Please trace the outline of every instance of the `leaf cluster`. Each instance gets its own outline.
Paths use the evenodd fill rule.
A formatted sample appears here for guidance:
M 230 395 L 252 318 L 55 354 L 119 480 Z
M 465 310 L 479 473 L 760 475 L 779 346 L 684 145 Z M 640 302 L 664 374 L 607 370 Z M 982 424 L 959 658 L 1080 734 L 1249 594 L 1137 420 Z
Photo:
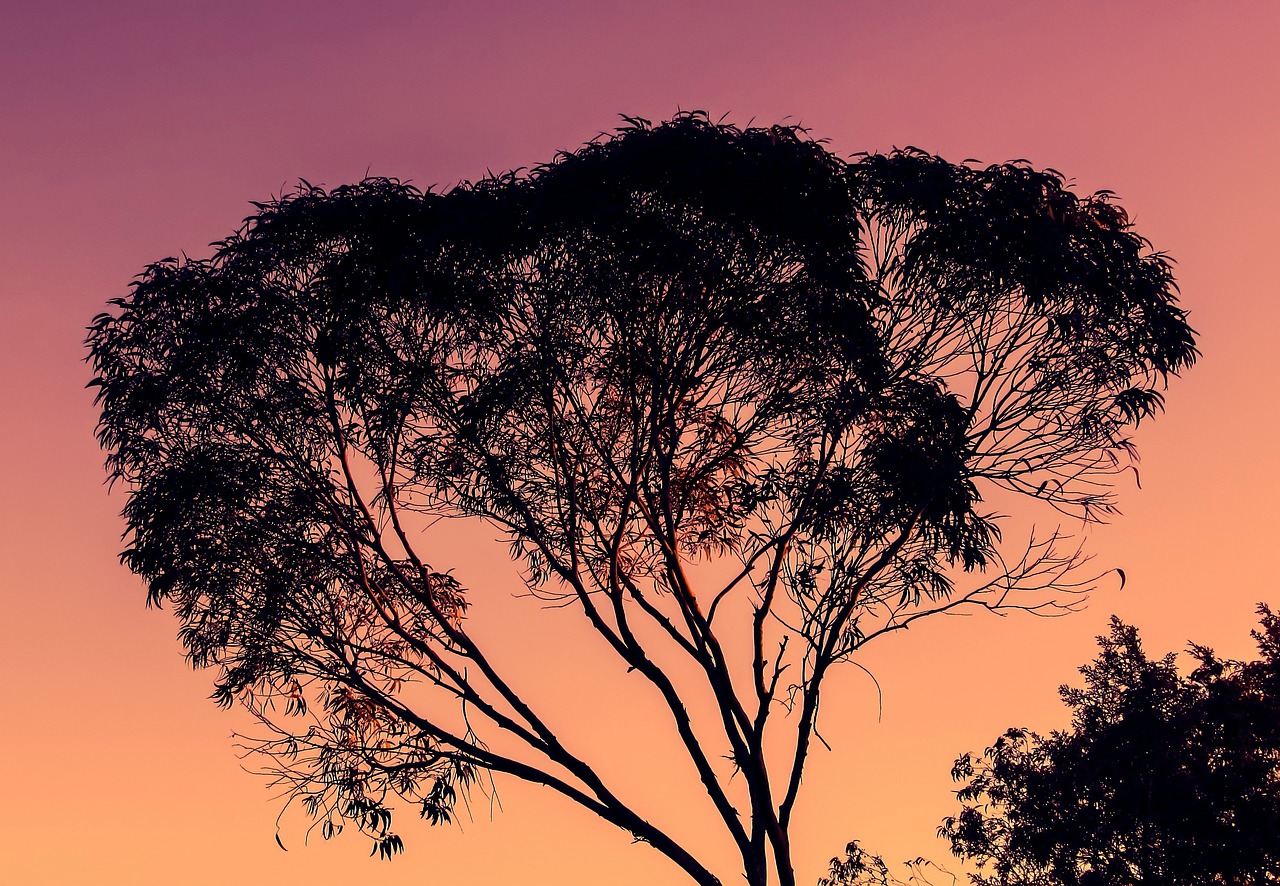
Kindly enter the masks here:
M 1246 662 L 1221 659 L 1209 648 L 1193 645 L 1189 651 L 1197 666 L 1188 674 L 1180 673 L 1173 655 L 1151 660 L 1143 650 L 1136 629 L 1114 618 L 1096 661 L 1082 668 L 1084 687 L 1062 687 L 1061 695 L 1073 712 L 1072 727 L 1043 737 L 1022 729 L 1010 729 L 979 758 L 966 754 L 958 759 L 952 775 L 965 784 L 957 794 L 964 808 L 939 829 L 958 855 L 981 863 L 983 873 L 974 882 L 996 886 L 1039 884 L 1257 884 L 1280 882 L 1280 856 L 1274 836 L 1280 826 L 1280 620 L 1264 605 L 1256 638 L 1262 657 Z

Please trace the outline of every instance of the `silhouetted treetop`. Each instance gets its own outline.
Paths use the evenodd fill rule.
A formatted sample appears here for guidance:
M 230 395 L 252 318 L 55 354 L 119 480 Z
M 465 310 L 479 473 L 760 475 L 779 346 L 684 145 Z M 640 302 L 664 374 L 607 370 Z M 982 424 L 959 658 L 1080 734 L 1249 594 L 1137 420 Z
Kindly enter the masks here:
M 381 178 L 328 190 L 303 183 L 296 193 L 265 203 L 207 259 L 153 263 L 88 334 L 110 477 L 126 487 L 127 565 L 147 581 L 151 602 L 173 604 L 192 663 L 218 668 L 217 698 L 243 701 L 277 737 L 263 745 L 281 781 L 330 831 L 354 820 L 388 853 L 398 850 L 386 805 L 397 795 L 415 800 L 433 821 L 447 820 L 459 790 L 486 769 L 544 784 L 657 847 L 700 883 L 717 882 L 683 845 L 615 795 L 595 767 L 531 707 L 516 675 L 502 673 L 467 627 L 484 598 L 446 551 L 424 550 L 424 528 L 435 518 L 480 518 L 506 539 L 523 572 L 522 590 L 579 608 L 617 663 L 662 700 L 753 886 L 792 881 L 788 832 L 828 667 L 921 617 L 962 607 L 1047 610 L 1087 582 L 1072 571 L 1082 558 L 1053 532 L 1011 552 L 1000 547 L 999 519 L 981 509 L 984 492 L 998 486 L 1090 520 L 1111 512 L 1110 478 L 1130 465 L 1129 427 L 1161 408 L 1163 383 L 1197 356 L 1164 256 L 1150 251 L 1108 194 L 1078 198 L 1057 174 L 1015 164 L 959 167 L 913 149 L 842 160 L 797 128 L 739 129 L 690 113 L 656 126 L 640 120 L 545 165 L 436 192 Z M 792 752 L 769 768 L 765 730 L 779 707 L 793 712 Z M 732 580 L 703 587 L 687 567 L 692 560 L 729 560 Z M 684 698 L 714 697 L 715 712 L 688 712 Z
M 952 775 L 965 784 L 958 793 L 963 809 L 940 828 L 957 854 L 983 865 L 974 882 L 990 886 L 1122 884 L 1228 884 L 1248 886 L 1280 882 L 1280 852 L 1275 837 L 1280 825 L 1280 619 L 1260 606 L 1261 629 L 1254 632 L 1262 657 L 1246 662 L 1222 659 L 1205 646 L 1190 647 L 1197 666 L 1186 676 L 1178 670 L 1174 654 L 1151 660 L 1142 648 L 1136 629 L 1114 618 L 1096 661 L 1080 669 L 1086 685 L 1059 690 L 1072 712 L 1072 726 L 1044 737 L 1023 729 L 1010 729 L 979 758 L 966 754 L 958 759 Z

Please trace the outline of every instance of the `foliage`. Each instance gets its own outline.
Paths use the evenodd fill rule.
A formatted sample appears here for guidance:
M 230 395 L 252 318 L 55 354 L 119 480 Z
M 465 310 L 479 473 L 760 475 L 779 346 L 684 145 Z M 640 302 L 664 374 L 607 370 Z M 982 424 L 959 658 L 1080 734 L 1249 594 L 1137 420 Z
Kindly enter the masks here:
M 422 550 L 430 521 L 469 518 L 505 535 L 532 594 L 583 613 L 607 655 L 661 700 L 751 885 L 794 882 L 788 835 L 829 669 L 871 642 L 929 615 L 966 607 L 1059 612 L 1089 582 L 1073 571 L 1083 558 L 1057 531 L 1008 550 L 982 496 L 999 488 L 1091 520 L 1111 513 L 1110 479 L 1131 465 L 1127 428 L 1160 408 L 1163 383 L 1197 357 L 1165 257 L 1151 252 L 1108 193 L 1077 197 L 1057 174 L 1014 163 L 977 169 L 912 150 L 842 160 L 795 128 L 739 129 L 690 113 L 658 127 L 641 120 L 544 166 L 434 193 L 382 178 L 328 191 L 312 186 L 265 204 L 208 259 L 156 262 L 88 335 L 110 478 L 126 488 L 127 565 L 147 581 L 151 603 L 173 605 L 192 664 L 217 668 L 216 699 L 245 704 L 270 732 L 259 748 L 288 792 L 330 833 L 352 823 L 392 854 L 391 803 L 400 796 L 440 823 L 477 777 L 500 772 L 550 787 L 666 854 L 699 884 L 719 882 L 684 844 L 609 788 L 607 748 L 583 753 L 532 705 L 520 670 L 503 667 L 472 628 L 495 589 L 469 587 L 447 550 Z
M 1203 646 L 1190 647 L 1197 666 L 1189 675 L 1179 674 L 1173 654 L 1152 661 L 1143 651 L 1136 629 L 1113 618 L 1109 636 L 1099 638 L 1101 655 L 1082 669 L 1084 688 L 1063 687 L 1060 694 L 1073 711 L 1072 728 L 1043 737 L 1019 728 L 1007 731 L 979 760 L 964 754 L 952 774 L 966 783 L 958 793 L 964 809 L 940 828 L 958 855 L 981 863 L 984 874 L 974 881 L 989 886 L 1032 884 L 1235 884 L 1241 886 L 1280 882 L 1280 705 L 1280 619 L 1261 606 L 1261 628 L 1254 632 L 1262 658 L 1248 662 L 1224 660 Z
M 937 886 L 946 883 L 954 886 L 957 878 L 941 867 L 923 858 L 919 858 L 906 862 L 907 880 L 902 880 L 891 873 L 889 867 L 880 856 L 869 853 L 861 847 L 857 841 L 852 841 L 845 848 L 844 856 L 831 859 L 828 875 L 819 879 L 816 886 L 936 886 L 933 878 L 937 878 Z

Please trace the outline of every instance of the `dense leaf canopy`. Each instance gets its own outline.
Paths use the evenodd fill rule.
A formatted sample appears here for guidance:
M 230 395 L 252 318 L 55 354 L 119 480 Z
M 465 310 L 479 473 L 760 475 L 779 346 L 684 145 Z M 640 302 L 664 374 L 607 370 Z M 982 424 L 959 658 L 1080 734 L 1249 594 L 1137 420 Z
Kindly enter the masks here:
M 208 259 L 157 262 L 90 328 L 109 475 L 127 489 L 128 566 L 147 581 L 152 602 L 173 604 L 192 663 L 218 668 L 217 698 L 244 701 L 278 737 L 264 746 L 290 788 L 330 830 L 354 820 L 390 853 L 389 797 L 411 797 L 433 821 L 447 820 L 459 789 L 485 769 L 545 783 L 664 851 L 702 883 L 715 881 L 669 838 L 627 807 L 533 710 L 467 629 L 484 596 L 442 551 L 421 551 L 421 527 L 436 518 L 478 517 L 505 534 L 530 590 L 578 606 L 624 666 L 641 674 L 662 700 L 755 884 L 768 849 L 789 870 L 786 836 L 828 666 L 919 617 L 960 606 L 1057 606 L 1049 590 L 1068 588 L 1076 555 L 1044 537 L 1009 559 L 1000 551 L 998 521 L 980 509 L 984 489 L 1005 488 L 1090 520 L 1112 510 L 1109 479 L 1130 464 L 1126 428 L 1160 408 L 1163 383 L 1197 356 L 1165 257 L 1150 250 L 1109 195 L 1076 196 L 1058 175 L 1015 163 L 977 169 L 911 150 L 842 160 L 795 128 L 737 129 L 692 113 L 655 127 L 642 120 L 545 166 L 436 192 L 381 178 L 328 191 L 310 186 L 264 205 Z M 688 663 L 716 698 L 717 711 L 699 727 L 681 701 L 690 692 L 664 664 L 668 652 Z M 771 771 L 763 752 L 766 722 L 777 707 L 794 708 L 794 754 Z M 737 576 L 722 587 L 694 588 L 689 561 L 729 559 Z M 521 752 L 488 743 L 488 728 L 525 742 Z M 715 769 L 724 756 L 744 778 Z M 667 652 L 648 647 L 654 629 Z
M 1085 687 L 1061 689 L 1074 714 L 1071 728 L 1042 737 L 1021 729 L 1010 730 L 979 759 L 960 757 L 953 774 L 966 783 L 959 795 L 965 809 L 941 828 L 958 854 L 981 863 L 985 874 L 975 881 L 992 886 L 1124 886 L 1128 884 L 1227 884 L 1249 886 L 1280 882 L 1280 654 L 1280 619 L 1263 607 L 1261 629 L 1255 632 L 1262 658 L 1249 662 L 1223 660 L 1206 647 L 1191 647 L 1198 666 L 1186 677 L 1179 672 L 1173 654 L 1152 661 L 1143 651 L 1136 630 L 1114 619 L 1096 662 L 1083 668 Z

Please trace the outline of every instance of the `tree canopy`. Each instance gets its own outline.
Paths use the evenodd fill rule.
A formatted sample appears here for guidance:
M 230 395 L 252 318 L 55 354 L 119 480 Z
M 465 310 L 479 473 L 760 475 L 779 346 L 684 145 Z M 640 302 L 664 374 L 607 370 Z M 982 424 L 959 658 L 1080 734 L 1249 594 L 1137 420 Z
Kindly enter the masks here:
M 721 882 L 682 841 L 611 789 L 606 749 L 582 747 L 530 704 L 520 673 L 501 668 L 470 627 L 499 588 L 472 587 L 448 550 L 424 550 L 423 530 L 433 519 L 472 519 L 479 534 L 503 536 L 523 573 L 518 589 L 585 614 L 604 658 L 635 675 L 663 705 L 750 884 L 795 883 L 788 835 L 829 669 L 877 639 L 932 614 L 964 608 L 1052 610 L 1087 583 L 1078 547 L 1057 531 L 1008 547 L 982 498 L 997 488 L 1090 521 L 1113 511 L 1111 480 L 1131 464 L 1130 427 L 1160 409 L 1166 380 L 1195 361 L 1196 348 L 1165 257 L 1150 248 L 1109 193 L 1077 196 L 1058 173 L 1021 164 L 957 165 L 915 149 L 841 159 L 794 127 L 736 129 L 691 113 L 657 126 L 640 120 L 545 165 L 436 192 L 381 178 L 329 190 L 311 186 L 264 204 L 208 258 L 153 263 L 88 334 L 110 478 L 126 489 L 127 566 L 146 580 L 151 603 L 172 605 L 192 664 L 216 669 L 216 699 L 244 703 L 268 731 L 259 747 L 275 776 L 330 835 L 353 823 L 388 857 L 403 845 L 390 824 L 395 797 L 416 804 L 431 822 L 449 821 L 457 798 L 484 773 L 503 773 L 547 786 L 661 851 L 699 884 Z
M 1073 715 L 1071 728 L 1043 737 L 1023 729 L 1009 729 L 980 759 L 967 754 L 958 759 L 953 775 L 965 784 L 958 794 L 964 809 L 940 828 L 958 855 L 982 864 L 974 882 L 986 886 L 1075 886 L 1141 884 L 1225 884 L 1247 886 L 1280 882 L 1280 654 L 1280 619 L 1263 606 L 1260 630 L 1253 632 L 1262 657 L 1248 662 L 1225 660 L 1203 645 L 1190 647 L 1196 668 L 1184 676 L 1173 654 L 1154 660 L 1145 654 L 1136 629 L 1114 618 L 1096 661 L 1082 668 L 1084 688 L 1062 687 L 1061 694 Z

